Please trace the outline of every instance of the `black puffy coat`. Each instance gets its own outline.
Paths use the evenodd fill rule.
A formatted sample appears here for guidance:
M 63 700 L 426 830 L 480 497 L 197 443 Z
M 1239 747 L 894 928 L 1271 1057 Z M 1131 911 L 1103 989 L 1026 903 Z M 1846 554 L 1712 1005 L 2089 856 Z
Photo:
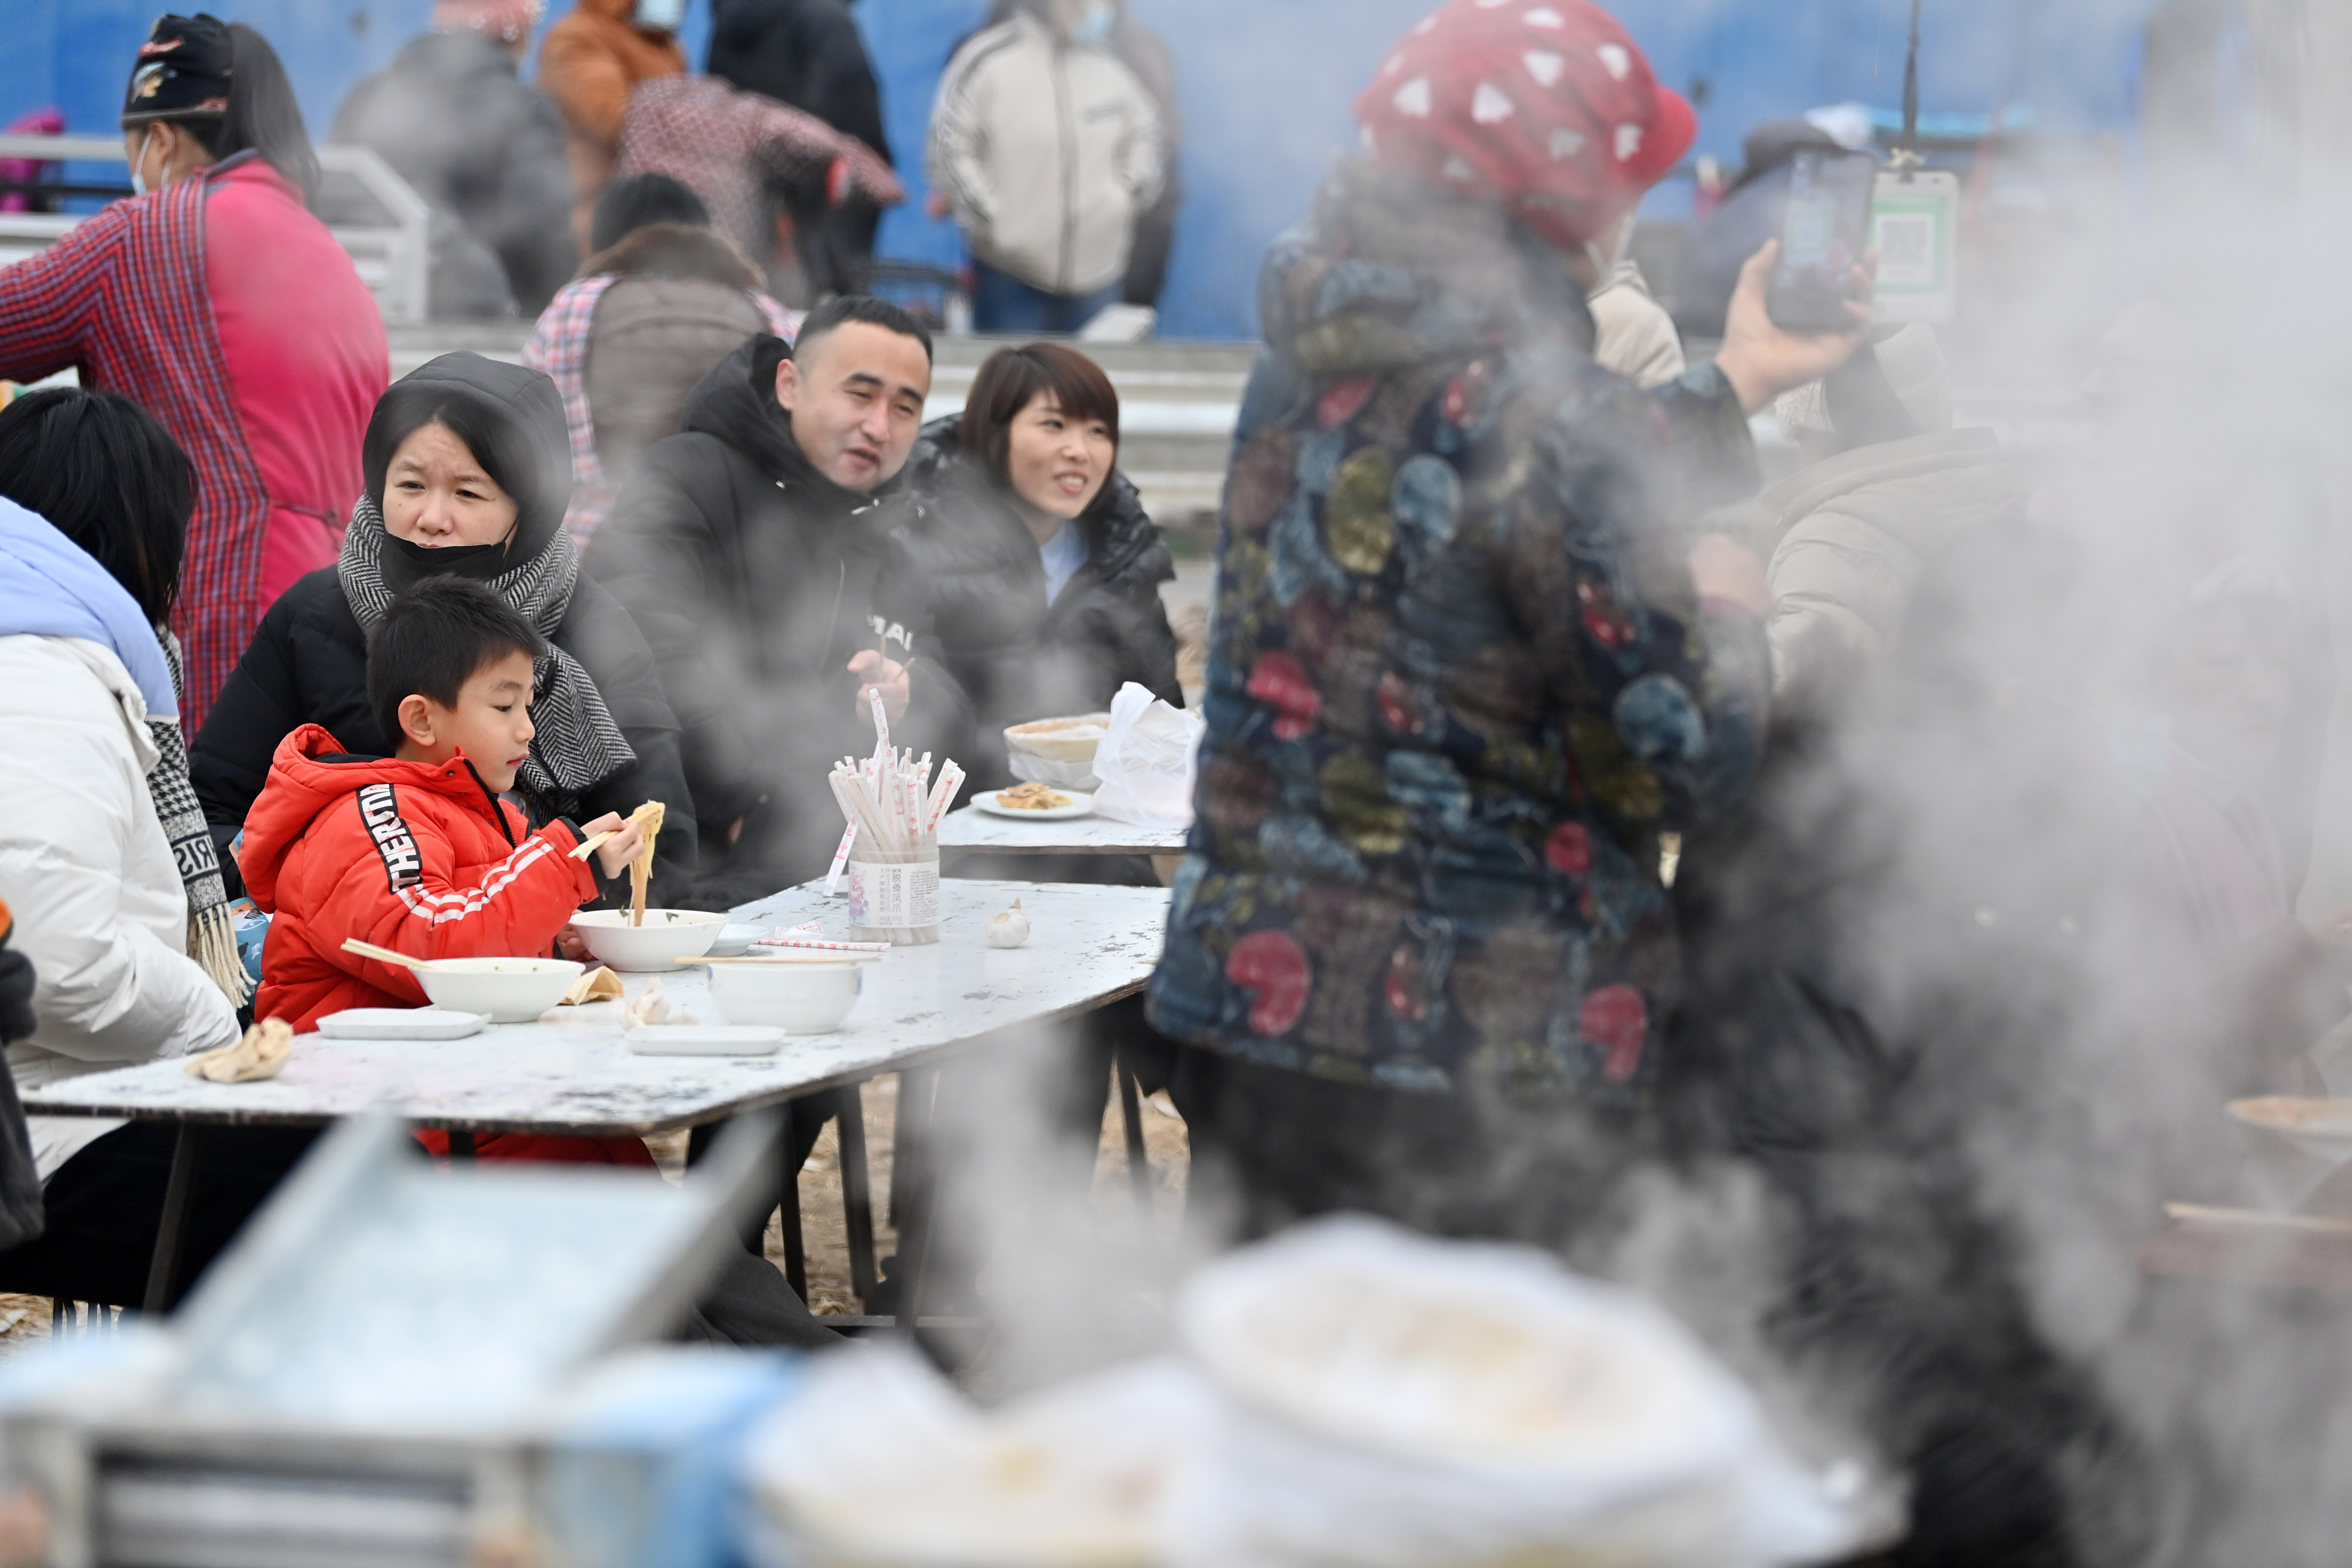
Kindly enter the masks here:
M 547 95 L 519 79 L 513 59 L 499 44 L 471 31 L 421 36 L 405 46 L 390 66 L 355 85 L 337 113 L 331 140 L 374 150 L 436 210 L 436 221 L 429 292 L 435 317 L 536 316 L 581 261 L 570 219 L 573 190 L 562 116 Z
M 851 658 L 877 645 L 877 604 L 904 595 L 885 586 L 907 567 L 891 532 L 914 511 L 899 479 L 869 495 L 845 490 L 819 474 L 800 452 L 772 391 L 786 344 L 764 333 L 751 339 L 704 378 L 687 400 L 683 432 L 649 447 L 595 538 L 588 566 L 644 628 L 669 700 L 684 727 L 687 781 L 705 830 L 703 902 L 745 901 L 824 874 L 845 824 L 825 780 L 834 761 L 874 749 L 873 727 L 854 707 L 857 680 L 845 671 Z M 913 710 L 892 729 L 896 742 L 940 752 L 968 724 L 968 705 L 928 644 L 896 640 L 891 655 L 929 654 L 933 668 L 916 671 Z M 724 844 L 729 828 L 743 823 L 730 857 Z
M 190 772 L 231 883 L 236 883 L 235 858 L 225 850 L 265 783 L 272 755 L 286 734 L 305 722 L 320 722 L 352 754 L 389 756 L 394 749 L 378 727 L 365 691 L 366 639 L 331 566 L 305 575 L 270 607 L 191 749 Z M 613 810 L 625 815 L 648 799 L 665 802 L 669 812 L 658 840 L 651 900 L 661 907 L 684 907 L 692 883 L 697 835 L 682 760 L 678 721 L 667 703 L 647 642 L 617 601 L 583 573 L 553 640 L 586 669 L 638 762 L 573 800 L 530 801 L 534 826 L 562 815 L 585 822 Z
M 977 731 L 965 759 L 976 789 L 1008 784 L 1002 729 L 1035 719 L 1104 711 L 1124 682 L 1137 681 L 1176 707 L 1184 702 L 1176 674 L 1176 643 L 1159 590 L 1176 574 L 1170 552 L 1130 482 L 1116 473 L 1101 502 L 1078 522 L 1088 542 L 1088 560 L 1050 605 L 1039 547 L 992 475 L 980 464 L 952 449 L 952 422 L 931 426 L 909 471 L 919 507 L 898 532 L 911 569 L 895 582 L 901 595 L 886 607 L 890 616 L 938 642 L 942 658 L 971 701 Z

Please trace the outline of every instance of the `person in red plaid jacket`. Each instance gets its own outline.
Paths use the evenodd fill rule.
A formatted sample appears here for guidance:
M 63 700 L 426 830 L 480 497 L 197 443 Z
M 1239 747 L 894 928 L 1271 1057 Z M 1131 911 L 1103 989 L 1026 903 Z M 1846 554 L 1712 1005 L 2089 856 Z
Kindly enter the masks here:
M 140 50 L 121 118 L 136 195 L 90 216 L 42 253 L 0 270 L 0 376 L 29 382 L 77 366 L 84 386 L 128 395 L 155 415 L 196 466 L 197 505 L 188 535 L 177 626 L 188 661 L 183 720 L 193 734 L 273 598 L 304 574 L 335 561 L 346 515 L 361 491 L 360 445 L 374 404 L 391 379 L 382 317 L 347 255 L 306 205 L 318 165 L 281 63 L 260 34 L 201 15 L 162 16 Z

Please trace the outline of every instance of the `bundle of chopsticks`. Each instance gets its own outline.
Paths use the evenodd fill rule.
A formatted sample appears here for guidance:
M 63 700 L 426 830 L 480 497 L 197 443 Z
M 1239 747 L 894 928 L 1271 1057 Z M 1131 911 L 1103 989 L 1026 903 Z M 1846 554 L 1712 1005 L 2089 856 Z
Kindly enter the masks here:
M 845 757 L 829 774 L 829 783 L 847 819 L 847 827 L 835 856 L 827 889 L 831 890 L 861 836 L 870 850 L 887 854 L 915 854 L 936 842 L 938 826 L 962 785 L 966 773 L 953 760 L 943 762 L 934 783 L 931 753 L 919 756 L 892 746 L 881 701 L 877 696 L 871 700 L 878 742 L 873 755 L 863 763 Z

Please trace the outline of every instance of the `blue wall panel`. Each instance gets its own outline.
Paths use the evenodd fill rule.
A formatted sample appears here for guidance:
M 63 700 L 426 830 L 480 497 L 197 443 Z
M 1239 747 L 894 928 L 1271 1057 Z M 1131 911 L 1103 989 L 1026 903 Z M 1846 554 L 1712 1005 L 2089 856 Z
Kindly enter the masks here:
M 1165 331 L 1179 336 L 1246 336 L 1255 332 L 1254 275 L 1268 240 L 1301 215 L 1329 161 L 1354 143 L 1347 107 L 1394 38 L 1428 9 L 1433 0 L 1131 0 L 1138 13 L 1175 45 L 1188 122 L 1185 177 L 1190 195 L 1165 306 Z M 1741 137 L 1753 124 L 1849 99 L 1891 106 L 1900 100 L 1908 0 L 1622 0 L 1618 13 L 1671 85 L 1706 84 L 1699 151 L 1736 163 Z M 2042 124 L 2073 130 L 2125 131 L 2132 121 L 2137 31 L 2151 0 L 1927 0 L 1922 96 L 1929 111 L 1979 113 L 2026 104 Z M 10 67 L 0 78 L 0 121 L 45 104 L 63 108 L 75 132 L 111 132 L 132 53 L 164 0 L 0 0 L 0 36 L 9 39 Z M 890 132 L 913 196 L 884 223 L 881 246 L 888 257 L 953 266 L 963 255 L 954 229 L 921 216 L 920 157 L 930 100 L 950 47 L 985 13 L 988 0 L 859 0 L 856 9 L 884 84 Z M 286 57 L 314 132 L 322 134 L 344 92 L 423 26 L 431 0 L 211 0 L 215 13 L 260 26 Z M 708 0 L 693 0 L 685 41 L 698 68 L 708 46 Z M 1671 189 L 1658 197 L 1658 211 L 1672 211 L 1678 197 Z

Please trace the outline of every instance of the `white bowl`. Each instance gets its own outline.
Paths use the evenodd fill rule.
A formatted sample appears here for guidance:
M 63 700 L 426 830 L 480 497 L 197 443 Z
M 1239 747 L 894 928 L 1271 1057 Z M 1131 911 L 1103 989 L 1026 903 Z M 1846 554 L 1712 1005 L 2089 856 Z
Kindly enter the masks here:
M 643 927 L 634 926 L 628 910 L 600 910 L 576 914 L 572 922 L 594 957 L 614 970 L 625 973 L 665 973 L 676 970 L 677 959 L 707 955 L 727 924 L 726 915 L 697 911 L 647 909 Z
M 586 966 L 571 961 L 526 958 L 482 958 L 444 961 L 441 964 L 415 972 L 428 997 L 437 1008 L 488 1016 L 493 1023 L 529 1023 L 560 1003 Z
M 1092 764 L 1111 720 L 1108 713 L 1103 713 L 1035 721 L 1009 727 L 1003 731 L 1010 752 L 1025 753 L 1057 763 Z
M 777 1026 L 793 1036 L 824 1035 L 835 1031 L 855 1005 L 862 988 L 863 964 L 795 962 L 714 965 L 710 970 L 709 993 L 715 1005 L 730 1024 Z

